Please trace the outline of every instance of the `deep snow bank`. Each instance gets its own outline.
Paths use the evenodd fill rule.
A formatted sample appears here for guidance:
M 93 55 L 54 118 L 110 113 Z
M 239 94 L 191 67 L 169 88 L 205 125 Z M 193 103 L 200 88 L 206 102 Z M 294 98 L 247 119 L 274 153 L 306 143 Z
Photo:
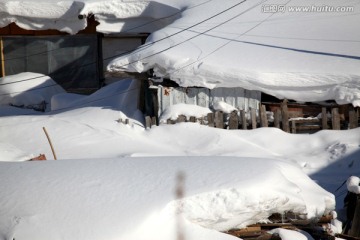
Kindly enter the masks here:
M 4 239 L 68 239 L 146 239 L 163 240 L 175 239 L 176 210 L 182 209 L 186 239 L 197 239 L 201 236 L 205 236 L 209 239 L 233 239 L 232 237 L 218 234 L 206 229 L 225 230 L 234 227 L 240 227 L 266 219 L 271 213 L 289 211 L 301 213 L 310 218 L 318 217 L 334 208 L 334 196 L 318 186 L 296 166 L 280 160 L 252 158 L 204 157 L 168 157 L 164 158 L 135 158 L 84 160 L 73 161 L 62 160 L 56 161 L 13 163 L 0 163 L 0 203 L 2 207 L 0 222 L 0 232 Z M 175 200 L 176 175 L 181 171 L 185 177 L 185 197 L 178 204 Z
M 275 0 L 264 2 L 259 0 L 255 1 L 247 1 L 239 5 L 237 0 L 225 1 L 215 1 L 204 6 L 185 11 L 180 18 L 166 27 L 152 34 L 145 45 L 127 56 L 123 56 L 114 60 L 108 67 L 108 71 L 129 71 L 142 72 L 153 68 L 157 76 L 169 78 L 184 87 L 198 86 L 211 88 L 220 87 L 241 87 L 252 90 L 258 90 L 280 98 L 287 98 L 302 101 L 320 101 L 334 99 L 340 104 L 351 103 L 356 106 L 360 106 L 360 72 L 359 68 L 360 52 L 360 27 L 358 23 L 360 19 L 358 2 L 351 0 L 342 1 L 336 0 L 301 0 L 297 1 Z M 290 10 L 295 6 L 312 7 L 328 6 L 334 8 L 345 6 L 351 7 L 347 12 L 325 11 L 307 11 L 303 9 L 296 12 Z M 284 6 L 284 12 L 266 13 L 263 9 L 270 6 Z M 222 14 L 216 15 L 223 10 Z
M 50 110 L 50 104 L 52 96 L 60 93 L 64 93 L 66 91 L 48 76 L 42 74 L 26 72 L 18 74 L 4 77 L 0 79 L 0 106 L 6 106 L 13 105 L 26 108 L 42 108 L 47 111 Z

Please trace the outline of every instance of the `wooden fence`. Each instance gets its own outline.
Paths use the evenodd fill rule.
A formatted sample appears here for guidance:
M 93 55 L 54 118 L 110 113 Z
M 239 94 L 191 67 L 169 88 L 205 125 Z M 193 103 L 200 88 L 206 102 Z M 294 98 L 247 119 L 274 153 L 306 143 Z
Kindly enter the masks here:
M 290 118 L 287 101 L 283 101 L 273 112 L 266 111 L 266 106 L 260 103 L 259 112 L 252 108 L 248 113 L 243 110 L 230 112 L 230 114 L 226 114 L 220 111 L 216 111 L 208 114 L 204 117 L 200 118 L 192 117 L 187 118 L 186 116 L 181 115 L 175 120 L 168 119 L 166 124 L 174 124 L 184 122 L 195 122 L 212 127 L 224 129 L 244 129 L 255 129 L 259 127 L 272 127 L 279 128 L 286 132 L 297 133 L 309 133 L 324 129 L 332 129 L 334 130 L 349 129 L 355 128 L 359 126 L 359 109 L 349 105 L 346 117 L 339 113 L 339 107 L 321 107 L 321 118 L 312 117 L 314 118 Z M 153 117 L 146 117 L 146 127 L 149 128 L 154 125 L 158 125 L 157 118 Z M 272 120 L 270 122 L 268 116 L 269 114 L 273 116 Z M 328 112 L 331 112 L 331 118 L 328 117 Z

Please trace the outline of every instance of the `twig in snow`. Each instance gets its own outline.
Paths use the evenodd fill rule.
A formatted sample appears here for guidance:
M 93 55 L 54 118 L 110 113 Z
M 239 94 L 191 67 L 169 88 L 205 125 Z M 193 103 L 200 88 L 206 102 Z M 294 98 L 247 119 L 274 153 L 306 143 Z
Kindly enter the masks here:
M 56 154 L 50 138 L 48 133 L 45 127 L 43 127 L 43 130 L 46 136 L 51 148 L 53 155 L 55 160 L 57 160 Z

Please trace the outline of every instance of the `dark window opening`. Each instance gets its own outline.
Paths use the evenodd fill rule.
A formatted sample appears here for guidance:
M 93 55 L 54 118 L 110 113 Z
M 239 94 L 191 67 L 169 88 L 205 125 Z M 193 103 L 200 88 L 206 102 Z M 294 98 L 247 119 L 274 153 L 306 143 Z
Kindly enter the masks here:
M 90 35 L 62 36 L 8 36 L 2 37 L 3 45 L 4 71 L 6 76 L 16 74 L 23 72 L 33 72 L 48 75 L 66 90 L 70 91 L 78 89 L 93 90 L 100 88 L 103 73 L 102 70 L 101 46 L 98 34 L 92 34 Z

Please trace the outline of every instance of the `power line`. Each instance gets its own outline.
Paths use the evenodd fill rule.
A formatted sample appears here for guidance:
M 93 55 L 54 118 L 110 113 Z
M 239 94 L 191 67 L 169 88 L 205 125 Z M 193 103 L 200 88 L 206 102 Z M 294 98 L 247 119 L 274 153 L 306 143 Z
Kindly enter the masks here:
M 39 87 L 32 88 L 28 90 L 24 91 L 14 92 L 10 93 L 0 94 L 0 96 L 6 96 L 14 94 L 22 93 L 36 90 L 47 88 L 55 86 L 59 86 L 59 85 L 55 83 L 55 84 L 48 85 Z M 45 76 L 40 76 L 43 77 Z
M 196 60 L 191 63 L 184 66 L 173 71 L 172 74 L 190 66 L 197 62 L 201 61 L 218 51 L 222 48 L 235 41 L 235 39 L 236 39 L 246 34 L 259 26 L 265 22 L 273 16 L 277 12 L 274 12 L 266 18 L 251 28 L 237 36 L 237 37 L 232 39 L 228 39 L 229 41 L 222 45 L 217 48 L 205 56 Z M 289 0 L 285 5 L 289 4 L 292 0 Z M 207 35 L 208 36 L 216 37 L 217 36 Z M 168 74 L 164 76 L 170 76 L 168 72 Z M 268 0 L 264 1 L 266 2 Z M 249 10 L 251 10 L 250 8 Z
M 142 51 L 143 49 L 162 41 L 172 37 L 188 30 L 195 27 L 216 17 L 223 14 L 228 11 L 247 1 L 248 0 L 244 0 L 240 2 L 236 4 L 235 4 L 228 8 L 199 22 L 183 29 L 179 31 L 172 34 L 168 35 L 167 36 L 154 41 L 153 42 L 142 45 L 134 51 L 127 51 L 123 53 L 109 57 L 103 59 L 103 60 L 107 60 L 126 55 L 130 53 L 133 54 L 139 51 Z
M 153 20 L 137 26 L 131 28 L 121 32 L 123 33 L 127 33 L 135 29 L 137 29 L 153 23 L 156 22 L 169 18 L 173 17 L 183 12 L 197 7 L 208 3 L 214 0 L 208 0 L 208 1 L 188 7 L 176 12 L 176 13 L 160 18 L 156 19 Z M 2 62 L 14 60 L 22 59 L 34 56 L 42 55 L 43 54 L 56 51 L 58 50 L 62 50 L 64 48 L 55 48 L 50 50 L 49 50 L 32 54 L 28 55 L 27 55 L 24 57 L 17 57 L 11 58 L 1 59 Z M 128 51 L 130 52 L 129 53 L 135 50 L 136 50 L 136 48 Z M 66 35 L 62 37 L 71 37 L 68 35 Z M 105 60 L 107 59 L 102 59 Z
M 130 53 L 134 53 L 143 49 L 150 46 L 169 38 L 181 33 L 187 31 L 192 28 L 212 19 L 238 6 L 247 1 L 248 0 L 244 0 L 240 2 L 236 4 L 235 4 L 228 8 L 197 23 L 190 26 L 179 31 L 162 38 L 150 43 L 143 45 L 138 48 L 131 50 L 127 51 L 123 53 L 106 58 L 103 58 L 103 60 L 108 60 L 117 57 L 124 56 Z M 213 29 L 224 24 L 233 19 L 231 19 L 218 25 L 200 34 L 199 35 L 200 35 Z M 78 68 L 83 67 L 90 66 L 88 65 L 96 64 L 96 62 L 92 62 L 87 64 L 79 66 Z M 36 77 L 29 79 L 30 80 L 31 80 L 43 77 L 42 76 Z M 13 83 L 26 81 L 26 79 L 24 79 Z M 10 84 L 12 83 L 8 83 L 6 84 L 0 84 L 0 86 Z M 134 63 L 143 60 L 143 59 L 132 62 Z M 169 50 L 167 49 L 166 49 L 158 53 L 163 52 Z M 189 39 L 187 40 L 190 40 L 198 36 L 198 35 Z M 233 18 L 235 18 L 243 13 L 239 14 Z M 259 5 L 265 1 L 263 1 L 258 4 Z M 177 46 L 181 44 L 182 43 L 175 45 Z M 157 53 L 156 53 L 151 56 L 153 56 L 157 54 Z M 172 46 L 171 48 L 175 47 L 176 46 Z M 126 65 L 133 64 L 131 63 L 130 63 Z M 150 56 L 146 57 L 146 58 L 150 57 Z
M 5 83 L 0 84 L 0 86 L 15 84 L 16 83 L 28 81 L 41 78 L 44 77 L 45 77 L 45 75 L 41 75 L 43 76 L 40 76 L 29 78 L 24 79 L 11 82 Z
M 208 0 L 208 1 L 200 3 L 201 4 L 194 5 L 179 11 L 173 14 L 169 15 L 165 17 L 159 18 L 152 21 L 150 21 L 141 25 L 135 26 L 137 27 L 130 28 L 122 32 L 126 33 L 132 31 L 132 30 L 140 28 L 153 23 L 165 19 L 173 17 L 183 12 L 197 7 L 208 3 L 214 0 Z
M 263 3 L 267 1 L 267 0 L 263 1 L 261 1 L 261 2 L 233 17 L 221 23 L 216 25 L 205 31 L 201 32 L 198 34 L 185 40 L 171 46 L 162 50 L 149 55 L 135 61 L 130 62 L 117 67 L 122 67 L 130 65 L 151 57 L 167 51 L 180 45 L 193 39 L 206 33 L 227 23 L 243 14 L 249 11 Z M 245 2 L 248 0 L 243 0 L 243 1 L 237 4 L 236 6 Z M 188 28 L 186 28 L 183 30 L 188 30 Z M 234 7 L 231 8 L 234 8 L 235 6 Z

